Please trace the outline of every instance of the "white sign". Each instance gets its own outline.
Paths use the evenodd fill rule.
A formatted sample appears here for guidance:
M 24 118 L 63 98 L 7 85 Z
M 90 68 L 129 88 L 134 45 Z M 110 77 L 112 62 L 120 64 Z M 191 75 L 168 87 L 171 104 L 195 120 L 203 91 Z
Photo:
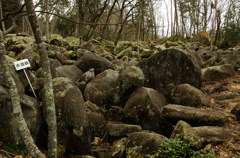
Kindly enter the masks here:
M 25 59 L 21 60 L 14 62 L 15 69 L 18 71 L 19 70 L 21 70 L 27 68 L 31 66 L 29 61 L 27 60 L 29 59 Z

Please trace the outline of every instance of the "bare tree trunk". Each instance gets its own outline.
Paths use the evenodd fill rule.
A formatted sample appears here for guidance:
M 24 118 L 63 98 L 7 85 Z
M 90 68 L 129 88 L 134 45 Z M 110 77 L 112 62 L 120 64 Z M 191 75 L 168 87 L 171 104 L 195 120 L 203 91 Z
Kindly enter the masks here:
M 81 0 L 79 0 L 77 1 L 78 5 L 78 23 L 79 21 L 78 27 L 78 31 L 79 41 L 79 45 L 83 44 L 82 43 L 82 37 L 83 31 L 82 30 L 82 26 L 81 22 L 85 21 L 84 20 L 84 16 L 83 5 L 83 1 Z
M 105 23 L 108 24 L 108 23 L 110 19 L 110 17 L 115 6 L 117 2 L 117 0 L 114 0 L 114 1 L 111 7 L 107 16 L 106 21 Z M 103 30 L 103 34 L 101 35 L 105 36 L 105 31 L 107 27 L 107 26 L 108 25 L 104 25 Z
M 33 8 L 33 4 L 32 0 L 25 0 L 28 16 L 34 35 L 40 54 L 42 68 L 44 73 L 44 86 L 45 92 L 44 101 L 46 106 L 47 112 L 46 111 L 47 115 L 46 118 L 48 126 L 48 157 L 53 158 L 57 158 L 57 129 L 56 116 L 54 98 L 53 88 L 52 81 L 52 77 L 50 67 L 50 61 L 48 57 L 45 44 L 43 42 L 36 15 Z
M 49 27 L 49 22 L 50 18 L 49 20 L 49 15 L 50 14 L 46 13 L 45 17 L 46 15 L 46 41 L 49 42 L 50 40 Z M 46 11 L 47 12 L 49 12 L 49 4 L 48 0 L 45 0 L 46 9 L 45 7 Z
M 2 66 L 4 74 L 5 80 L 9 86 L 9 92 L 12 103 L 13 113 L 14 119 L 17 121 L 18 125 L 19 133 L 27 148 L 30 153 L 31 156 L 41 158 L 46 158 L 45 156 L 38 148 L 35 144 L 30 132 L 27 126 L 25 119 L 24 119 L 20 103 L 20 97 L 17 90 L 16 84 L 8 68 L 5 55 L 4 56 L 5 47 L 3 41 L 3 34 L 1 30 L 0 31 L 0 59 Z
M 169 19 L 169 15 L 168 6 L 165 0 L 162 2 L 164 2 L 166 7 L 167 13 L 167 25 L 168 25 L 166 37 L 167 35 L 168 37 L 170 24 Z M 172 13 L 170 15 L 172 20 Z M 163 24 L 163 28 L 164 30 L 164 26 Z M 172 11 L 172 10 L 171 9 L 171 11 Z M 163 19 L 163 21 L 164 21 L 164 20 Z
M 3 19 L 3 15 L 2 6 L 2 1 L 0 0 L 0 18 Z M 4 32 L 6 30 L 4 21 L 1 22 L 2 26 L 2 31 Z
M 179 30 L 178 18 L 178 14 L 177 9 L 178 11 L 177 6 L 177 0 L 174 0 L 174 4 L 175 12 L 174 17 L 175 15 L 174 20 L 175 30 L 175 34 L 178 34 L 179 33 L 178 29 Z

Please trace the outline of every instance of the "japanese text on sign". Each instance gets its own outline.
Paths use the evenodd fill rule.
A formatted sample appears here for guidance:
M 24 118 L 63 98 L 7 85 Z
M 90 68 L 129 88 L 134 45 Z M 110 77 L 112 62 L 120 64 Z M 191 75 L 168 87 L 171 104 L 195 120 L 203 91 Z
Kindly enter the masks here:
M 29 61 L 27 60 L 29 59 L 25 59 L 21 60 L 14 62 L 15 69 L 18 71 L 19 70 L 21 70 L 27 68 L 31 66 Z

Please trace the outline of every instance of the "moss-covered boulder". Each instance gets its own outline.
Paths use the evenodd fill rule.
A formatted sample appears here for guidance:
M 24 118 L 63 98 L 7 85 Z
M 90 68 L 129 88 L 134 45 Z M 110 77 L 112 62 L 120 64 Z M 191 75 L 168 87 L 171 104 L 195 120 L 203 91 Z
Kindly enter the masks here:
M 126 148 L 126 158 L 146 158 L 144 157 L 148 154 L 152 154 L 159 149 L 160 145 L 164 142 L 168 140 L 168 138 L 162 135 L 156 133 L 142 132 L 133 132 L 135 133 L 131 133 L 128 138 Z
M 115 47 L 114 52 L 115 55 L 128 48 L 133 46 L 133 44 L 129 41 L 119 41 Z
M 83 74 L 83 72 L 78 68 L 74 65 L 62 65 L 64 66 L 60 66 L 56 68 L 57 76 L 60 77 L 65 77 L 71 80 L 73 82 L 71 83 L 77 84 Z
M 166 105 L 166 101 L 164 96 L 155 90 L 151 88 L 141 87 L 130 96 L 126 103 L 124 107 L 124 112 L 127 118 L 127 122 L 134 124 L 136 124 L 141 125 L 143 129 L 155 131 L 155 132 L 167 134 L 168 132 L 172 130 L 171 127 L 168 122 L 163 119 L 161 113 L 162 108 Z
M 179 49 L 167 49 L 165 50 L 157 53 L 153 55 L 147 59 L 140 62 L 138 65 L 143 71 L 145 76 L 145 86 L 153 88 L 158 91 L 166 95 L 170 95 L 172 88 L 177 85 L 183 83 L 187 83 L 192 85 L 197 88 L 200 88 L 202 80 L 201 79 L 201 71 L 199 66 L 196 62 L 196 60 L 193 55 L 189 52 Z
M 23 84 L 19 77 L 19 72 L 18 72 L 15 70 L 13 62 L 17 61 L 13 58 L 8 56 L 6 56 L 6 58 L 8 65 L 9 68 L 8 68 L 16 84 L 16 87 L 20 95 L 21 94 L 25 94 L 25 89 Z M 6 83 L 6 81 L 5 83 L 6 78 L 4 78 L 4 72 L 2 71 L 0 71 L 0 85 L 2 85 L 4 87 L 9 87 Z M 0 70 L 2 70 L 2 64 L 0 64 Z
M 230 64 L 223 64 L 225 65 L 213 66 L 202 69 L 202 76 L 203 80 L 208 81 L 219 81 L 234 75 L 235 73 L 234 67 Z
M 143 86 L 145 77 L 142 70 L 138 67 L 134 66 L 129 66 L 127 67 L 126 67 L 119 72 L 119 76 L 116 83 L 119 88 L 121 97 L 123 102 L 125 103 L 126 99 L 136 90 L 142 86 Z
M 66 48 L 69 50 L 75 50 L 79 48 L 80 47 L 79 44 L 79 38 L 71 36 L 70 37 L 66 37 L 65 39 L 66 43 Z
M 231 140 L 238 140 L 239 138 L 239 134 L 231 130 L 227 129 L 223 127 L 209 126 L 205 126 L 193 127 L 187 123 L 183 121 L 179 121 L 176 126 L 173 132 L 172 133 L 171 138 L 179 138 L 183 139 L 188 138 L 191 143 L 195 145 L 192 147 L 194 147 L 198 149 L 202 149 L 203 148 L 208 144 L 217 145 L 225 142 L 229 142 Z
M 17 120 L 15 119 L 12 107 L 12 102 L 7 89 L 1 86 L 0 87 L 0 113 L 1 113 L 0 118 L 1 122 L 0 125 L 0 137 L 1 141 L 5 144 L 14 144 L 23 143 L 23 141 L 18 128 Z M 43 126 L 43 124 L 40 110 L 39 103 L 35 98 L 28 96 L 24 94 L 20 94 L 20 103 L 24 118 L 31 133 L 34 140 L 38 143 L 38 138 L 40 130 Z
M 57 119 L 58 138 L 58 142 L 65 150 L 67 152 L 78 154 L 90 154 L 91 148 L 90 146 L 91 144 L 90 128 L 86 108 L 84 105 L 84 100 L 81 92 L 69 79 L 62 77 L 57 78 L 53 79 L 53 85 L 55 102 Z
M 63 42 L 64 39 L 61 35 L 57 34 L 51 34 L 50 37 L 50 44 L 59 46 L 63 46 L 64 40 Z
M 90 102 L 94 103 L 99 106 L 108 106 L 113 105 L 117 103 L 119 99 L 119 95 L 117 91 L 116 92 L 117 87 L 116 82 L 119 75 L 120 74 L 116 71 L 109 69 L 110 70 L 105 70 L 105 71 L 99 74 L 89 82 L 86 86 L 84 91 L 84 95 L 85 99 L 90 101 Z
M 195 107 L 208 106 L 210 103 L 210 98 L 206 95 L 208 94 L 203 93 L 201 90 L 194 87 L 188 84 L 182 84 L 175 86 L 172 91 L 171 95 L 171 99 L 174 104 L 178 104 L 188 106 Z
M 31 67 L 29 69 L 35 70 L 36 71 L 40 66 L 40 56 L 36 53 L 32 51 L 34 50 L 29 49 L 25 51 L 24 51 L 17 56 L 17 59 L 21 60 L 22 59 L 28 59 L 30 63 Z
M 82 55 L 77 61 L 75 64 L 78 68 L 84 72 L 88 71 L 90 68 L 94 68 L 95 73 L 98 74 L 108 69 L 112 69 L 114 68 L 112 63 L 110 61 L 103 57 L 101 57 L 95 54 L 91 53 L 87 53 L 83 55 Z
M 227 117 L 224 113 L 216 111 L 202 109 L 185 106 L 172 104 L 167 104 L 169 105 L 164 106 L 162 112 L 163 117 L 175 124 L 177 122 L 180 120 L 183 120 L 193 125 L 223 125 L 227 119 Z
M 116 124 L 112 123 L 114 124 L 108 124 L 107 126 L 107 130 L 110 137 L 123 137 L 127 136 L 131 133 L 135 132 L 139 132 L 143 130 L 142 129 L 141 126 L 137 125 L 125 124 Z
M 157 53 L 153 50 L 149 49 L 144 49 L 140 52 L 140 56 L 143 58 L 147 58 L 154 54 L 155 53 Z
M 90 125 L 90 128 L 92 140 L 96 137 L 103 138 L 106 133 L 107 129 L 107 121 L 104 116 L 100 113 L 94 112 L 86 112 L 88 113 L 88 117 Z

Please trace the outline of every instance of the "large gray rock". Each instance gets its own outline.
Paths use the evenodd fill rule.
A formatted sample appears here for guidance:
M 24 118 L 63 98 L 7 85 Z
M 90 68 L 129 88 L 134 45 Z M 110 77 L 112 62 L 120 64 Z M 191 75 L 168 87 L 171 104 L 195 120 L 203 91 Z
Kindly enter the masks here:
M 103 138 L 106 133 L 107 129 L 107 121 L 103 115 L 99 113 L 95 112 L 88 112 L 88 116 L 90 125 L 92 140 L 94 137 L 98 137 Z
M 208 94 L 203 93 L 201 90 L 194 87 L 188 84 L 181 84 L 174 87 L 172 92 L 171 95 L 171 99 L 174 104 L 176 104 L 188 106 L 195 107 L 208 106 L 210 103 L 210 98 L 206 95 Z
M 218 55 L 216 52 L 213 52 L 209 50 L 205 49 L 200 49 L 198 52 L 198 53 L 201 57 L 202 58 L 204 67 L 207 67 L 215 65 L 217 61 L 219 56 Z
M 19 94 L 23 94 L 25 93 L 25 89 L 23 84 L 19 78 L 19 72 L 16 71 L 13 65 L 13 62 L 17 61 L 16 60 L 8 56 L 5 56 L 7 61 L 8 66 L 8 70 L 9 70 L 16 84 L 16 87 L 19 93 Z M 0 85 L 2 85 L 4 87 L 9 87 L 6 82 L 7 79 L 4 76 L 4 71 L 3 73 L 2 69 L 3 71 L 2 64 L 0 64 Z
M 60 46 L 62 46 L 64 42 L 64 40 L 62 36 L 58 34 L 51 34 L 50 37 L 50 44 Z
M 131 133 L 128 138 L 126 148 L 126 158 L 146 158 L 144 157 L 148 154 L 152 154 L 159 149 L 160 145 L 164 142 L 168 140 L 168 138 L 162 135 L 156 133 L 140 132 L 133 132 L 135 133 Z
M 18 127 L 17 120 L 15 119 L 12 107 L 12 102 L 8 92 L 4 87 L 0 86 L 0 114 L 1 112 L 0 118 L 1 122 L 0 123 L 0 138 L 3 142 L 16 144 L 19 143 L 23 143 L 22 140 Z M 24 118 L 31 133 L 33 138 L 37 143 L 38 141 L 37 137 L 39 136 L 40 129 L 42 128 L 43 124 L 42 120 L 41 119 L 41 115 L 39 103 L 36 99 L 26 95 L 22 94 L 20 96 L 20 103 Z
M 90 68 L 94 68 L 96 74 L 98 74 L 108 69 L 112 69 L 114 68 L 112 63 L 110 61 L 103 57 L 101 57 L 97 55 L 92 53 L 90 54 L 91 53 L 87 53 L 85 54 L 79 58 L 75 64 L 76 66 L 84 72 L 88 71 Z
M 235 140 L 239 139 L 240 134 L 230 130 L 223 127 L 209 126 L 207 126 L 193 127 L 187 123 L 183 121 L 179 121 L 176 126 L 173 132 L 172 133 L 171 138 L 179 138 L 181 139 L 188 138 L 191 143 L 195 145 L 194 146 L 195 148 L 200 149 L 204 148 L 207 144 L 217 145 L 225 142 L 229 142 L 231 140 Z
M 142 129 L 141 126 L 137 125 L 125 124 L 108 124 L 107 127 L 107 129 L 109 136 L 114 137 L 122 137 L 127 136 L 131 133 L 135 132 L 139 132 L 143 130 Z
M 121 97 L 124 103 L 125 103 L 126 99 L 135 91 L 139 88 L 143 86 L 145 77 L 142 71 L 139 67 L 133 66 L 129 66 L 119 72 L 119 76 L 117 80 L 117 84 L 119 88 Z
M 234 67 L 230 64 L 225 64 L 223 65 L 213 66 L 206 68 L 202 69 L 202 76 L 203 80 L 208 81 L 219 81 L 231 76 L 233 76 L 235 73 Z
M 77 84 L 83 74 L 83 73 L 80 69 L 73 65 L 62 65 L 64 66 L 60 66 L 56 68 L 56 71 L 58 75 L 58 77 L 65 77 L 69 79 L 75 84 Z
M 82 94 L 78 88 L 68 79 L 63 77 L 60 77 L 53 79 L 53 85 L 55 102 L 57 118 L 58 130 L 58 143 L 63 146 L 66 150 L 68 152 L 79 154 L 89 154 L 91 150 L 90 146 L 91 138 L 90 134 L 88 116 L 86 112 L 86 108 L 83 104 L 85 103 L 83 99 Z
M 188 122 L 194 125 L 222 125 L 226 122 L 227 118 L 228 117 L 224 114 L 220 112 L 209 110 L 202 109 L 198 108 L 189 107 L 180 105 L 169 104 L 169 105 L 164 106 L 162 111 L 162 115 L 170 121 L 174 123 L 175 123 L 180 120 L 183 120 Z
M 124 108 L 120 106 L 111 106 L 109 110 L 107 112 L 106 110 L 105 116 L 107 120 L 115 122 L 125 122 L 126 118 L 124 111 Z
M 143 129 L 151 130 L 156 132 L 165 133 L 165 134 L 171 130 L 168 125 L 168 122 L 163 119 L 161 113 L 162 108 L 166 105 L 166 101 L 164 96 L 155 90 L 151 88 L 141 87 L 130 96 L 126 103 L 124 107 L 124 112 L 127 118 L 127 122 L 135 124 L 141 125 Z
M 109 69 L 99 74 L 88 83 L 84 91 L 84 95 L 85 99 L 90 101 L 93 103 L 94 103 L 99 106 L 106 106 L 104 105 L 110 106 L 108 105 L 113 105 L 118 102 L 119 98 L 119 97 L 116 91 L 116 81 L 118 77 L 119 73 L 116 71 Z
M 145 75 L 145 86 L 153 88 L 160 92 L 165 94 L 168 95 L 170 94 L 173 87 L 179 84 L 183 83 L 187 83 L 192 85 L 197 88 L 200 88 L 201 84 L 201 71 L 196 60 L 191 53 L 183 50 L 177 49 L 167 49 L 153 55 L 147 59 L 140 62 L 139 65 L 141 69 L 142 69 Z
M 37 53 L 33 53 L 35 52 L 29 48 L 28 49 L 24 51 L 20 54 L 17 56 L 21 59 L 28 59 L 30 63 L 31 67 L 27 69 L 31 69 L 36 71 L 40 66 L 40 57 Z

